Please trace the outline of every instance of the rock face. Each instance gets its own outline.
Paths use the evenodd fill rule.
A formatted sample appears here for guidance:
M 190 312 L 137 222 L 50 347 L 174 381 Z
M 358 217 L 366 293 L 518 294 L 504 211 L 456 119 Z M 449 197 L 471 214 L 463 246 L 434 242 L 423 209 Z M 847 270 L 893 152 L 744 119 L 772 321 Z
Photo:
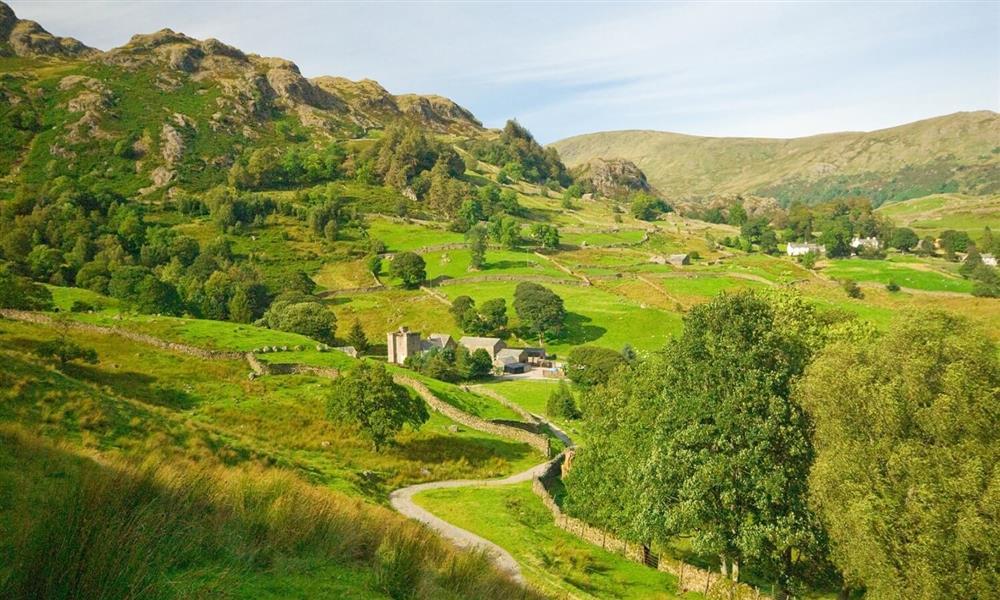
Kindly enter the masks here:
M 588 162 L 579 173 L 590 188 L 601 195 L 608 197 L 621 197 L 635 191 L 650 191 L 651 189 L 645 175 L 633 162 L 623 159 L 611 159 L 595 158 Z
M 91 55 L 100 52 L 95 49 L 86 46 L 74 38 L 54 36 L 43 28 L 37 22 L 18 19 L 13 11 L 7 4 L 0 2 L 0 55 L 12 55 L 22 57 L 58 56 L 70 57 Z
M 12 9 L 0 0 L 0 55 L 39 58 L 0 79 L 0 102 L 31 106 L 16 113 L 29 124 L 33 116 L 53 134 L 48 146 L 57 176 L 71 171 L 76 160 L 104 164 L 111 147 L 120 158 L 130 158 L 135 164 L 108 167 L 104 175 L 126 181 L 138 191 L 148 193 L 187 185 L 197 178 L 200 184 L 225 181 L 225 171 L 242 156 L 273 145 L 282 137 L 323 147 L 335 139 L 354 138 L 401 121 L 432 133 L 471 137 L 485 134 L 485 129 L 472 113 L 445 97 L 412 94 L 393 95 L 375 81 L 328 77 L 306 78 L 293 61 L 248 54 L 214 39 L 200 40 L 170 29 L 135 35 L 123 46 L 101 52 L 69 38 L 54 37 L 35 22 L 19 20 Z M 37 127 L 17 136 L 14 152 L 0 153 L 0 174 L 19 165 L 17 159 L 28 156 Z M 151 186 L 137 188 L 135 174 L 148 176 Z M 42 95 L 52 93 L 57 103 L 42 102 Z M 93 144 L 94 139 L 114 144 Z M 58 70 L 49 68 L 58 61 Z

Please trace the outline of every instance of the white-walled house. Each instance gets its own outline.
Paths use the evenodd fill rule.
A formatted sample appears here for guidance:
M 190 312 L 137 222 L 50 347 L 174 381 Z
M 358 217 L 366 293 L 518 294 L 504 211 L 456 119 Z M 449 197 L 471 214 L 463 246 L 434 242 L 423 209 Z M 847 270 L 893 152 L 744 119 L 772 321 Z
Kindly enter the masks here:
M 882 244 L 876 237 L 868 237 L 864 238 L 858 237 L 854 237 L 851 242 L 850 245 L 852 249 L 867 248 L 880 249 Z
M 982 254 L 981 259 L 983 264 L 988 266 L 995 267 L 998 265 L 998 261 L 997 257 L 992 254 Z
M 794 256 L 792 257 L 802 256 L 811 252 L 817 254 L 821 254 L 825 252 L 825 247 L 821 245 L 811 243 L 789 242 L 786 246 L 786 252 L 788 256 Z

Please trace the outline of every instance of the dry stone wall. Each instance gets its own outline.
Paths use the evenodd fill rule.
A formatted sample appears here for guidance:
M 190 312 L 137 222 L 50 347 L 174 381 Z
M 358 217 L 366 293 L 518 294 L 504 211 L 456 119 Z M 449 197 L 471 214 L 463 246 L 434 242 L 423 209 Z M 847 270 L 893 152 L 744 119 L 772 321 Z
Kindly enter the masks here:
M 550 453 L 550 447 L 548 438 L 542 435 L 507 425 L 490 422 L 467 413 L 437 398 L 422 382 L 408 376 L 396 374 L 395 379 L 397 383 L 414 389 L 432 408 L 453 420 L 470 428 L 525 443 L 530 445 L 547 457 Z
M 547 484 L 560 476 L 565 453 L 548 463 L 545 470 L 532 480 L 532 489 L 553 516 L 556 526 L 586 541 L 638 563 L 672 574 L 678 578 L 678 592 L 701 592 L 710 598 L 733 600 L 765 600 L 770 598 L 751 586 L 732 582 L 719 574 L 653 553 L 646 546 L 621 539 L 606 531 L 588 524 L 582 520 L 565 514 L 555 501 Z
M 114 335 L 159 348 L 187 354 L 209 360 L 246 360 L 251 370 L 251 377 L 288 374 L 307 374 L 333 379 L 340 375 L 338 369 L 293 363 L 266 364 L 251 352 L 221 351 L 210 350 L 173 342 L 168 342 L 155 337 L 115 327 L 108 327 L 69 320 L 68 325 L 75 329 L 107 335 Z M 421 382 L 405 375 L 397 374 L 393 377 L 397 383 L 414 389 L 432 408 L 459 423 L 473 429 L 528 444 L 546 456 L 551 453 L 548 437 L 511 425 L 490 422 L 465 412 L 438 398 Z M 42 313 L 9 309 L 0 309 L 0 316 L 8 319 L 51 326 L 55 319 Z
M 527 422 L 532 423 L 540 423 L 539 419 L 519 405 L 511 401 L 501 394 L 492 389 L 482 386 L 463 386 L 463 389 L 485 396 L 490 397 L 519 415 Z

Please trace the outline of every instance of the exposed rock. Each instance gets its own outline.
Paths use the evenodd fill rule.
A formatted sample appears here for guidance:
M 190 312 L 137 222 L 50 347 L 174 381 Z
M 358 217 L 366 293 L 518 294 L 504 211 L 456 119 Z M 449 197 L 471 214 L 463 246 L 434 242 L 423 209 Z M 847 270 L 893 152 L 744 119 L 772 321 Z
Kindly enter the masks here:
M 173 126 L 168 123 L 164 123 L 161 130 L 160 141 L 162 156 L 169 166 L 173 166 L 182 156 L 184 149 L 184 141 L 182 135 Z
M 111 105 L 111 100 L 110 95 L 101 94 L 96 92 L 89 91 L 85 91 L 67 102 L 67 109 L 71 112 L 85 112 L 90 111 L 97 112 Z
M 150 174 L 150 178 L 153 184 L 157 187 L 162 187 L 169 183 L 174 179 L 176 172 L 161 166 L 157 168 Z
M 595 158 L 588 162 L 583 169 L 578 170 L 580 179 L 588 183 L 590 187 L 600 194 L 607 197 L 619 197 L 627 195 L 634 191 L 650 191 L 650 186 L 644 173 L 632 162 L 624 159 L 611 159 Z
M 86 46 L 79 41 L 73 38 L 55 36 L 51 34 L 34 21 L 18 19 L 12 9 L 4 3 L 0 2 L 0 47 L 8 45 L 14 55 L 23 57 L 56 56 L 70 57 L 97 54 L 98 50 Z
M 477 120 L 471 112 L 449 99 L 439 96 L 424 96 L 408 94 L 397 96 L 396 101 L 402 112 L 408 116 L 415 117 L 422 123 L 434 129 L 441 130 L 456 126 L 464 128 L 481 128 L 482 124 Z
M 83 108 L 84 112 L 80 119 L 67 127 L 68 132 L 65 138 L 66 141 L 73 144 L 81 143 L 91 139 L 110 139 L 114 136 L 100 128 L 101 116 L 97 111 Z
M 266 73 L 268 83 L 278 98 L 291 105 L 300 104 L 307 104 L 315 107 L 322 108 L 330 105 L 327 95 L 321 89 L 316 87 L 307 79 L 301 75 L 298 68 L 294 63 L 280 59 L 263 59 L 267 65 L 271 66 Z
M 145 195 L 164 187 L 173 181 L 176 175 L 176 171 L 170 170 L 165 167 L 161 166 L 153 170 L 150 174 L 150 178 L 152 185 L 139 190 L 139 195 Z

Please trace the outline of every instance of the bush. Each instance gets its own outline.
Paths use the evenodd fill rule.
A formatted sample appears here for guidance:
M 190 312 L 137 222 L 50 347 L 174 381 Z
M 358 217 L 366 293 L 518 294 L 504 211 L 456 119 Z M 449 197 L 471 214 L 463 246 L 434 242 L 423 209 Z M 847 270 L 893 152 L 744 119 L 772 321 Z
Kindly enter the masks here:
M 402 280 L 404 287 L 409 288 L 415 288 L 420 286 L 426 279 L 426 265 L 424 259 L 415 253 L 411 252 L 401 252 L 395 256 L 390 264 L 389 272 L 391 276 L 396 277 Z
M 336 330 L 336 316 L 324 305 L 307 296 L 284 298 L 279 297 L 270 307 L 258 323 L 272 329 L 301 334 L 316 340 L 333 344 Z
M 568 385 L 564 382 L 560 382 L 558 388 L 551 393 L 547 401 L 546 408 L 546 413 L 549 417 L 567 419 L 576 419 L 581 416 L 573 395 Z
M 893 280 L 890 280 L 886 285 L 886 289 L 891 292 L 897 292 L 900 290 L 900 286 Z
M 849 297 L 857 299 L 862 299 L 864 295 L 859 285 L 855 281 L 848 279 L 844 279 L 840 284 Z
M 566 369 L 567 377 L 577 385 L 588 387 L 605 383 L 614 371 L 626 363 L 624 357 L 618 352 L 614 350 L 595 346 L 580 346 L 575 348 L 570 352 Z
M 74 300 L 71 305 L 70 310 L 71 312 L 78 313 L 89 312 L 95 310 L 94 306 L 84 301 L 80 300 Z
M 34 352 L 38 355 L 45 358 L 54 358 L 58 360 L 61 367 L 72 361 L 81 361 L 90 364 L 94 364 L 98 362 L 98 357 L 96 351 L 90 348 L 85 348 L 66 338 L 61 338 L 44 342 L 38 345 Z

